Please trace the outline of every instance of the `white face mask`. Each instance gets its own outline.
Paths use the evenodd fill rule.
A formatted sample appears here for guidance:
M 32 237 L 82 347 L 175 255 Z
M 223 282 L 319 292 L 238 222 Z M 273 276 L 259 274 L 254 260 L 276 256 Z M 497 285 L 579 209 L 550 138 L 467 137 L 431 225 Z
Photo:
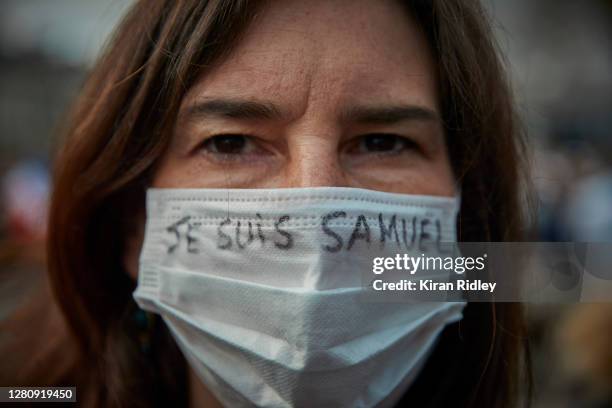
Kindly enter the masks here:
M 147 200 L 147 224 L 135 299 L 143 309 L 160 314 L 192 367 L 209 390 L 226 406 L 301 407 L 356 407 L 389 406 L 397 402 L 418 374 L 444 326 L 460 319 L 464 303 L 391 303 L 364 301 L 362 295 L 369 290 L 361 284 L 364 270 L 371 271 L 373 257 L 392 257 L 396 254 L 435 254 L 438 242 L 454 242 L 458 200 L 453 198 L 403 195 L 351 188 L 317 187 L 319 188 L 234 190 L 210 189 L 149 189 Z

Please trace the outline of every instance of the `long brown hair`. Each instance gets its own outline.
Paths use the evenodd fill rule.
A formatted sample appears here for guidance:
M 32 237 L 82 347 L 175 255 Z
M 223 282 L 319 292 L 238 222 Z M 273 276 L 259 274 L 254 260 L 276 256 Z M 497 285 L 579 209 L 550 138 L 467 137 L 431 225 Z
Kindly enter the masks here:
M 142 210 L 144 196 L 152 171 L 167 145 L 181 99 L 200 74 L 231 49 L 256 14 L 257 3 L 247 0 L 137 1 L 116 31 L 105 53 L 94 68 L 67 124 L 65 142 L 56 162 L 48 241 L 49 275 L 53 291 L 80 353 L 74 368 L 81 391 L 93 406 L 140 406 L 186 404 L 186 364 L 162 323 L 145 323 L 149 337 L 143 343 L 132 295 L 134 284 L 122 267 L 123 237 L 134 234 L 133 215 Z M 519 195 L 524 144 L 516 123 L 511 96 L 486 16 L 477 0 L 412 0 L 405 3 L 425 31 L 437 64 L 443 116 L 452 165 L 463 189 L 459 225 L 460 241 L 521 241 L 523 221 Z M 462 321 L 447 328 L 422 374 L 405 397 L 407 405 L 497 407 L 513 406 L 520 391 L 519 380 L 525 357 L 525 336 L 520 304 L 468 304 Z

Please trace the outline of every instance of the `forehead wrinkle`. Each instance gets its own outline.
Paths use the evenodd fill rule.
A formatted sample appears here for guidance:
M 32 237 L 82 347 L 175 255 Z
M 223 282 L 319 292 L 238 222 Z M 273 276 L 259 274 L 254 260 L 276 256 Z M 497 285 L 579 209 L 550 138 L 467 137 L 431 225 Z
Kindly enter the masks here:
M 407 31 L 399 27 L 390 27 L 391 34 L 384 36 L 375 20 L 380 13 L 358 12 L 367 5 L 357 2 L 345 17 L 338 14 L 343 11 L 341 2 L 330 5 L 334 12 L 319 16 L 318 9 L 300 7 L 305 3 L 289 2 L 294 7 L 290 8 L 284 3 L 276 3 L 276 8 L 270 5 L 264 9 L 236 47 L 212 74 L 202 79 L 212 86 L 212 92 L 206 92 L 208 85 L 200 88 L 206 94 L 245 98 L 262 97 L 284 108 L 293 119 L 303 117 L 307 112 L 315 110 L 326 114 L 341 111 L 341 105 L 367 102 L 377 99 L 383 102 L 401 99 L 400 91 L 411 96 L 405 102 L 433 106 L 437 105 L 427 93 L 430 69 L 423 70 L 421 65 L 410 62 L 424 59 L 417 38 L 411 35 L 405 40 L 406 47 L 397 47 L 397 35 L 414 34 L 414 27 Z M 414 23 L 406 13 L 403 17 Z M 315 5 L 324 8 L 329 3 Z M 374 20 L 365 17 L 371 14 Z

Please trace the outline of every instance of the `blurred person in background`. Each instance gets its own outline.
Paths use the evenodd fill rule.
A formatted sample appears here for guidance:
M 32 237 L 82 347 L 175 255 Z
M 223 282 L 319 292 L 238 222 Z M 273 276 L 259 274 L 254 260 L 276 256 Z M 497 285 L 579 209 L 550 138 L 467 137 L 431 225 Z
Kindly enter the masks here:
M 579 408 L 604 408 L 612 406 L 612 349 L 609 344 L 612 337 L 612 305 L 592 303 L 575 306 L 561 319 L 556 328 L 555 351 L 561 357 L 559 367 L 562 374 L 562 387 L 570 390 L 567 394 L 566 407 Z
M 581 159 L 587 162 L 583 167 L 581 173 L 569 187 L 568 196 L 561 210 L 560 219 L 566 230 L 566 239 L 579 242 L 612 242 L 612 150 L 602 146 L 593 151 L 584 153 L 578 150 L 572 155 L 576 161 Z
M 5 315 L 19 305 L 23 298 L 23 293 L 28 293 L 36 286 L 35 281 L 45 270 L 45 253 L 47 217 L 49 194 L 49 176 L 47 168 L 43 162 L 36 160 L 24 160 L 9 167 L 0 180 L 0 220 L 2 228 L 0 230 L 0 273 L 3 283 L 0 287 L 0 316 Z
M 14 385 L 77 385 L 79 402 L 85 406 L 220 406 L 220 384 L 199 377 L 185 358 L 165 324 L 158 316 L 141 312 L 133 299 L 145 221 L 145 191 L 150 187 L 177 188 L 235 188 L 341 186 L 407 194 L 450 196 L 456 183 L 461 186 L 459 241 L 521 241 L 525 228 L 519 188 L 526 172 L 524 142 L 516 122 L 513 103 L 485 13 L 477 0 L 416 1 L 301 2 L 195 1 L 137 1 L 117 30 L 107 50 L 94 67 L 69 120 L 64 145 L 55 167 L 48 245 L 50 283 L 56 307 L 41 302 L 12 321 L 11 330 L 19 340 L 2 346 L 11 366 L 1 366 L 2 382 Z M 439 336 L 424 367 L 396 403 L 400 406 L 441 407 L 514 407 L 529 390 L 529 371 L 521 305 L 510 303 L 468 303 L 459 322 L 449 324 Z M 186 120 L 185 108 L 211 91 L 235 97 L 277 99 L 283 110 L 301 113 L 282 125 L 239 120 L 234 116 L 272 115 L 275 111 L 251 105 L 225 114 L 216 131 L 205 130 Z M 352 104 L 405 98 L 421 107 L 407 131 L 390 132 L 379 122 L 368 132 L 348 136 L 335 126 L 335 115 Z M 349 150 L 367 164 L 350 179 L 344 155 Z M 269 149 L 283 156 L 278 167 L 263 165 L 256 173 L 248 163 L 272 160 Z M 195 141 L 199 153 L 184 154 L 185 138 Z M 33 326 L 28 314 L 53 324 Z M 256 389 L 262 379 L 244 376 Z M 231 155 L 232 163 L 215 161 L 218 156 Z M 344 148 L 349 136 L 356 149 Z M 268 128 L 265 138 L 252 135 Z M 297 126 L 303 117 L 308 127 Z M 378 121 L 394 120 L 391 114 Z M 227 102 L 215 109 L 229 109 Z
M 5 220 L 7 232 L 11 241 L 23 244 L 35 242 L 44 242 L 46 234 L 47 213 L 49 190 L 49 177 L 47 168 L 43 163 L 33 160 L 29 160 L 17 164 L 9 169 L 2 179 L 1 198 L 3 205 L 3 216 Z

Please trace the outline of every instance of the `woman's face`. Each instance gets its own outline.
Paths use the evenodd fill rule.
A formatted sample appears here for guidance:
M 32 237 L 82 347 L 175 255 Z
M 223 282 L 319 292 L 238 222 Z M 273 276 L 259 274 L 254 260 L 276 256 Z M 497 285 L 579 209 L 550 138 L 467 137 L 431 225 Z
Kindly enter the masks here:
M 153 187 L 170 188 L 276 188 L 330 186 L 348 186 L 400 193 L 436 195 L 454 195 L 454 185 L 440 117 L 436 71 L 424 34 L 398 2 L 361 0 L 319 1 L 284 0 L 273 2 L 259 14 L 231 54 L 207 71 L 187 94 L 182 103 L 171 143 L 164 155 L 153 179 Z
M 172 141 L 154 178 L 154 187 L 211 188 L 275 188 L 329 186 L 348 186 L 403 193 L 453 195 L 453 182 L 440 119 L 435 70 L 425 37 L 397 1 L 296 1 L 275 2 L 260 14 L 232 54 L 205 74 L 188 93 L 182 104 Z

